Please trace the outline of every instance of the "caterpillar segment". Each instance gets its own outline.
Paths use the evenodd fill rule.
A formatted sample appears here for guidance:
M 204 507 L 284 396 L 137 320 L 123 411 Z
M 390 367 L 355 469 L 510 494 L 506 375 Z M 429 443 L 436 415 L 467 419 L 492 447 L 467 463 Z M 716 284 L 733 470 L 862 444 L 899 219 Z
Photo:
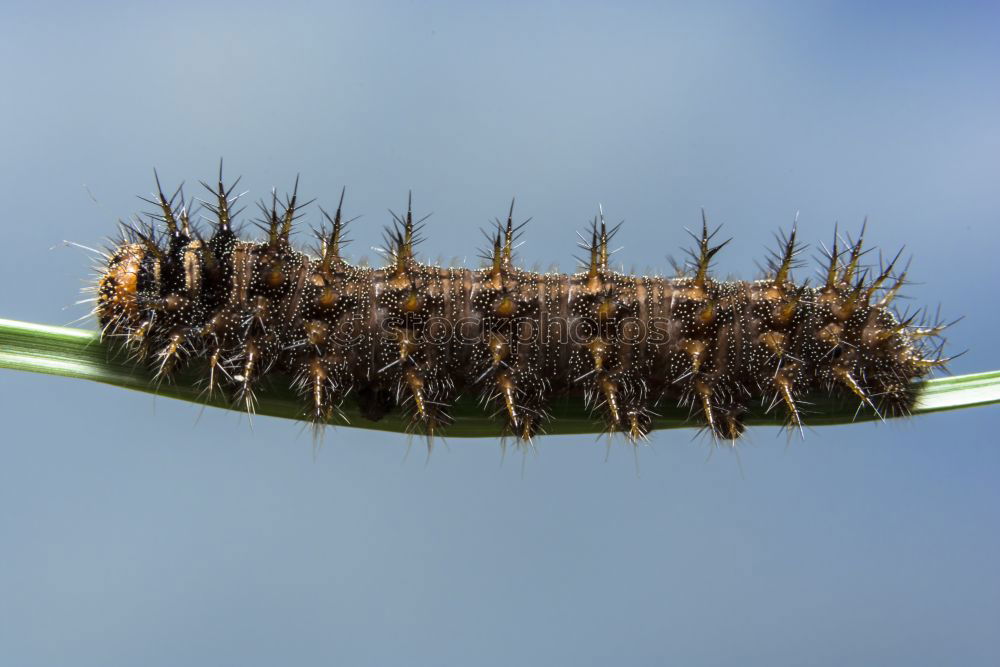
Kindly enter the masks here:
M 513 266 L 513 252 L 516 236 L 526 223 L 513 224 L 513 200 L 504 226 L 498 219 L 490 248 L 484 255 L 486 267 L 478 276 L 469 276 L 473 283 L 470 287 L 471 309 L 479 319 L 478 332 L 473 332 L 472 357 L 475 379 L 473 384 L 480 385 L 483 403 L 494 406 L 494 413 L 503 420 L 503 433 L 526 443 L 542 431 L 546 416 L 544 381 L 537 371 L 538 356 L 534 347 L 538 330 L 526 330 L 525 324 L 537 320 L 539 309 L 537 299 L 532 298 L 531 289 L 536 286 L 529 276 Z

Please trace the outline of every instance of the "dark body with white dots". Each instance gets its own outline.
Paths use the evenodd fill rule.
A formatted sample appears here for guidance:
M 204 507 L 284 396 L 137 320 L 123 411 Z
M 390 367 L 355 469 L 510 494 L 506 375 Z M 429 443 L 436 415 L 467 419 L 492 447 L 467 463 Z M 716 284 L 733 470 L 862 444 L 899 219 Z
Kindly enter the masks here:
M 303 417 L 319 424 L 338 421 L 338 407 L 344 400 L 356 400 L 365 418 L 377 420 L 393 409 L 408 412 L 415 432 L 447 434 L 449 405 L 463 392 L 481 394 L 485 410 L 504 424 L 505 432 L 524 440 L 544 431 L 548 407 L 557 396 L 581 395 L 611 431 L 635 439 L 645 437 L 659 402 L 689 405 L 692 421 L 722 439 L 735 440 L 744 432 L 743 415 L 754 402 L 783 412 L 790 427 L 803 425 L 802 399 L 820 392 L 856 398 L 861 409 L 892 414 L 907 413 L 915 399 L 912 381 L 946 362 L 926 344 L 941 334 L 942 326 L 921 327 L 896 316 L 889 305 L 906 279 L 893 261 L 873 272 L 862 265 L 862 241 L 837 242 L 826 253 L 825 281 L 814 288 L 794 283 L 790 274 L 799 251 L 793 229 L 770 260 L 768 276 L 756 281 L 717 281 L 710 276 L 710 260 L 719 249 L 704 223 L 687 273 L 676 278 L 624 275 L 609 268 L 608 240 L 615 232 L 595 219 L 583 269 L 577 274 L 540 273 L 518 270 L 511 255 L 517 230 L 510 217 L 496 229 L 482 270 L 422 265 L 413 257 L 420 226 L 409 209 L 387 232 L 387 266 L 377 269 L 355 267 L 341 258 L 344 225 L 339 207 L 315 257 L 294 250 L 288 238 L 301 209 L 296 195 L 261 206 L 267 238 L 258 242 L 239 239 L 232 225 L 233 190 L 220 182 L 208 207 L 215 217 L 213 233 L 205 239 L 192 228 L 185 205 L 157 190 L 151 222 L 127 225 L 99 280 L 96 313 L 106 335 L 121 342 L 165 379 L 190 362 L 205 365 L 207 392 L 223 391 L 252 412 L 255 388 L 270 371 L 291 377 L 303 398 Z

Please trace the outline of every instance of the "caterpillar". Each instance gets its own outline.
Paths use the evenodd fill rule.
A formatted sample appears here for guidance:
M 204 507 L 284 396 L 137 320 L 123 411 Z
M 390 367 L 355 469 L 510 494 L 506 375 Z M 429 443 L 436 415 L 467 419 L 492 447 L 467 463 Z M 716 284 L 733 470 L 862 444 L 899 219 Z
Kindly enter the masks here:
M 302 417 L 318 427 L 336 421 L 344 402 L 353 399 L 366 419 L 378 420 L 393 410 L 405 411 L 413 431 L 431 436 L 448 431 L 449 407 L 460 394 L 475 393 L 507 434 L 526 442 L 545 431 L 553 399 L 580 396 L 608 433 L 620 433 L 632 441 L 646 438 L 658 403 L 674 402 L 689 409 L 690 419 L 717 439 L 735 442 L 745 432 L 744 415 L 754 401 L 781 412 L 788 429 L 802 429 L 805 398 L 821 392 L 843 397 L 878 415 L 906 415 L 916 401 L 913 381 L 945 366 L 941 322 L 918 322 L 918 314 L 896 314 L 892 304 L 906 280 L 906 268 L 899 269 L 900 254 L 874 267 L 865 265 L 864 228 L 855 240 L 834 233 L 833 245 L 824 248 L 820 282 L 794 282 L 791 272 L 803 264 L 796 226 L 781 234 L 759 280 L 717 280 L 710 271 L 713 259 L 730 241 L 717 242 L 704 216 L 689 257 L 671 278 L 617 273 L 610 264 L 609 243 L 621 226 L 607 226 L 602 213 L 591 221 L 580 270 L 571 274 L 533 272 L 518 267 L 513 253 L 525 223 L 515 224 L 513 208 L 489 230 L 482 269 L 423 264 L 414 257 L 427 220 L 414 219 L 411 195 L 405 214 L 394 214 L 385 232 L 384 267 L 353 266 L 342 255 L 348 222 L 343 215 L 344 191 L 333 215 L 324 211 L 315 252 L 301 252 L 290 245 L 291 232 L 308 202 L 300 202 L 297 178 L 291 194 L 258 203 L 263 240 L 244 240 L 235 225 L 238 181 L 225 186 L 220 166 L 219 179 L 200 204 L 209 214 L 210 235 L 198 227 L 181 188 L 167 198 L 156 175 L 153 211 L 124 222 L 97 280 L 95 313 L 104 336 L 121 344 L 138 363 L 151 365 L 157 381 L 169 380 L 183 367 L 197 363 L 205 368 L 205 393 L 223 392 L 232 402 L 253 413 L 257 387 L 271 374 L 289 379 L 302 399 Z

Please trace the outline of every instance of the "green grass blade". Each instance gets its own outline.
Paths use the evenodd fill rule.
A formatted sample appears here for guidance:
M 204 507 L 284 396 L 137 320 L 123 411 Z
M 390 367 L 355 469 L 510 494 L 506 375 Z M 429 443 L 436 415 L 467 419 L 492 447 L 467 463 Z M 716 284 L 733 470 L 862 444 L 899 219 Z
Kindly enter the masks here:
M 89 380 L 225 409 L 242 409 L 220 394 L 208 400 L 203 391 L 203 375 L 194 368 L 169 382 L 156 385 L 149 370 L 129 363 L 122 352 L 100 341 L 98 332 L 0 319 L 0 368 L 48 374 Z M 920 383 L 920 395 L 914 413 L 919 414 L 1000 403 L 1000 370 L 931 380 Z M 500 424 L 484 413 L 475 396 L 464 396 L 457 401 L 452 412 L 455 421 L 447 430 L 448 437 L 492 437 L 500 434 Z M 547 425 L 549 434 L 600 433 L 602 423 L 591 416 L 581 401 L 563 400 L 552 406 L 554 420 Z M 256 414 L 299 420 L 303 409 L 301 401 L 288 387 L 288 382 L 274 382 L 260 390 Z M 810 426 L 847 423 L 877 419 L 870 411 L 856 416 L 857 402 L 818 397 L 814 399 L 808 421 Z M 406 432 L 407 420 L 390 415 L 378 422 L 365 421 L 349 399 L 342 408 L 350 426 L 393 432 Z M 685 409 L 660 406 L 653 429 L 692 427 Z M 781 416 L 758 408 L 747 417 L 747 424 L 781 424 Z

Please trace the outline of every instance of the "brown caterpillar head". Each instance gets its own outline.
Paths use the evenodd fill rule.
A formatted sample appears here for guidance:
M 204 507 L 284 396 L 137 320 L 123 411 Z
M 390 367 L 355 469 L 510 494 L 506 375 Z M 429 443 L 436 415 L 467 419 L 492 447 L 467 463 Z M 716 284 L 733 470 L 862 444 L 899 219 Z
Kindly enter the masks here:
M 96 313 L 102 328 L 116 328 L 121 325 L 136 324 L 141 315 L 137 295 L 146 287 L 145 283 L 152 279 L 152 271 L 143 265 L 148 251 L 140 244 L 121 244 L 108 261 L 107 269 L 99 279 Z

